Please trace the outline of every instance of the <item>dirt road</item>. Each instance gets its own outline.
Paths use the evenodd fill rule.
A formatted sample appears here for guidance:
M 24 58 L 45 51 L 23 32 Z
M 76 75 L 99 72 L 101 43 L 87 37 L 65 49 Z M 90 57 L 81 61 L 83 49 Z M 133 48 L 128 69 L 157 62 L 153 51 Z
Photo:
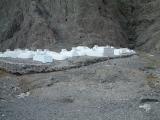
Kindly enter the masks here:
M 109 60 L 90 65 L 63 71 L 54 72 L 50 73 L 44 73 L 24 75 L 18 76 L 11 74 L 6 73 L 2 71 L 0 73 L 0 120 L 160 120 L 160 106 L 159 99 L 160 101 L 159 86 L 160 77 L 159 64 L 156 57 L 145 53 L 145 55 L 128 57 L 129 58 L 122 58 L 113 60 Z

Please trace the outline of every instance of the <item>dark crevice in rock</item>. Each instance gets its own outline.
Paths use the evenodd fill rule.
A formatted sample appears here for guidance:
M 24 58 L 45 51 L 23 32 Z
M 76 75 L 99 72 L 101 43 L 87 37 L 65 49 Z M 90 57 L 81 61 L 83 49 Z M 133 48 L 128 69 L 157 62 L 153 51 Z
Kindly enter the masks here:
M 46 19 L 49 17 L 51 17 L 51 16 L 48 11 L 47 11 L 45 7 L 41 1 L 42 0 L 40 0 L 36 2 L 36 6 L 34 10 L 34 12 L 35 12 L 40 16 Z
M 159 100 L 158 99 L 148 98 L 144 98 L 146 99 L 141 99 L 140 103 L 144 103 L 143 104 L 145 103 L 154 102 L 159 102 Z
M 136 18 L 135 13 L 136 7 L 133 1 L 129 1 L 122 0 L 118 1 L 118 8 L 120 13 L 124 16 L 125 20 L 125 21 L 122 25 L 123 29 L 126 33 L 128 37 L 128 47 L 134 49 L 135 47 L 136 42 L 135 41 L 137 37 L 136 34 L 135 30 Z

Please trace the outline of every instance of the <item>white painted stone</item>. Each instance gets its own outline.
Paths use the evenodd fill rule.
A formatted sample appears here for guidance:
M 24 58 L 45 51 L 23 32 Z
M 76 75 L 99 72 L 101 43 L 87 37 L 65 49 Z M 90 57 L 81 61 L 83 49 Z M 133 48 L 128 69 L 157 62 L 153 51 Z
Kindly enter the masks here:
M 140 105 L 139 108 L 143 109 L 147 112 L 149 112 L 151 109 L 151 105 L 149 104 L 142 104 L 144 105 Z
M 104 48 L 103 56 L 105 57 L 109 57 L 114 56 L 114 48 Z
M 16 49 L 13 51 L 7 50 L 6 52 L 0 53 L 0 57 L 4 57 L 17 58 L 30 59 L 28 58 L 35 60 L 35 61 L 39 61 L 43 63 L 53 62 L 53 60 L 64 60 L 68 58 L 70 58 L 76 56 L 84 56 L 101 57 L 110 57 L 115 55 L 118 56 L 129 54 L 136 53 L 132 50 L 127 49 L 129 48 L 123 48 L 117 49 L 113 47 L 109 46 L 98 46 L 96 45 L 92 48 L 91 48 L 84 46 L 73 47 L 72 50 L 68 51 L 66 49 L 62 49 L 60 53 L 54 52 L 55 51 L 50 51 L 46 49 L 44 50 L 38 49 L 35 51 L 27 50 L 29 49 L 24 50 Z
M 33 58 L 34 61 L 38 61 L 44 63 L 48 63 L 53 62 L 53 61 L 52 57 L 44 54 L 37 54 L 39 55 L 35 55 Z

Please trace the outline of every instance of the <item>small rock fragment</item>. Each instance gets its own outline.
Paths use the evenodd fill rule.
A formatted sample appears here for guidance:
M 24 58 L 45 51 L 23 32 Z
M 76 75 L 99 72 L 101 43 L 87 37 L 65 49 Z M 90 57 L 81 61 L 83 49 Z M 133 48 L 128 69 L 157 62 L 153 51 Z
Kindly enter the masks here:
M 30 95 L 30 92 L 25 92 L 27 93 L 22 93 L 17 96 L 19 99 L 24 98 Z
M 151 109 L 151 105 L 149 104 L 142 104 L 144 105 L 140 105 L 139 108 L 143 109 L 147 112 L 149 112 Z

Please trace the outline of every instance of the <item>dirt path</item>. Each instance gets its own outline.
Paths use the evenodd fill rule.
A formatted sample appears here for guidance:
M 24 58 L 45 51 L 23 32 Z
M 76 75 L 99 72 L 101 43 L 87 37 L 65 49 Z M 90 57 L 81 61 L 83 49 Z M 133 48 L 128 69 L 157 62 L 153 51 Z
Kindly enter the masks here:
M 159 102 L 160 98 L 158 86 L 159 86 L 158 79 L 159 81 L 158 63 L 153 62 L 157 65 L 151 67 L 154 56 L 146 55 L 149 59 L 144 56 L 139 57 L 137 56 L 133 56 L 131 57 L 105 61 L 88 66 L 84 66 L 80 68 L 56 72 L 48 73 L 43 73 L 26 75 L 18 76 L 9 74 L 2 72 L 0 74 L 0 90 L 1 88 L 0 97 L 0 119 L 3 120 L 156 120 L 160 119 L 160 114 L 159 116 L 160 108 L 160 104 Z M 28 96 L 23 98 L 19 98 L 19 94 L 24 92 L 29 92 Z

